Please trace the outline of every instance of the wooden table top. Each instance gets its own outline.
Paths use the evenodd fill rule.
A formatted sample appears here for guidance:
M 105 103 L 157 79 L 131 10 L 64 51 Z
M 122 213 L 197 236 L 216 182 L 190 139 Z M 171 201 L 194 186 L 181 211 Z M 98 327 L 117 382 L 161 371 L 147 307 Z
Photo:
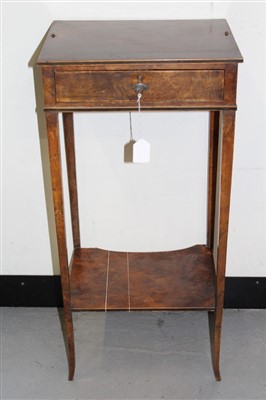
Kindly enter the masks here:
M 242 62 L 243 59 L 227 22 L 223 19 L 202 20 L 132 21 L 54 21 L 51 25 L 37 60 L 37 64 L 72 64 L 108 62 L 136 62 L 163 61 L 186 62 Z

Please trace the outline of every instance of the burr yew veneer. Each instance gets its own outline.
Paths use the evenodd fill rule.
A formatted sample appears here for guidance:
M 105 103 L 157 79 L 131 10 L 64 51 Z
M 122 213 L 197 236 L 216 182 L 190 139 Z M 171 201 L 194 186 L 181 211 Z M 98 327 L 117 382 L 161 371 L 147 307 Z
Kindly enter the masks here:
M 42 70 L 43 81 L 44 110 L 46 117 L 54 205 L 67 337 L 69 364 L 69 380 L 74 379 L 75 359 L 72 311 L 83 310 L 205 310 L 209 312 L 213 366 L 216 379 L 220 380 L 219 362 L 225 274 L 235 122 L 237 75 L 238 63 L 243 61 L 227 22 L 223 20 L 173 20 L 169 21 L 54 21 L 49 29 L 38 58 L 37 63 Z M 209 128 L 207 230 L 206 242 L 187 249 L 165 252 L 143 253 L 128 253 L 81 247 L 80 238 L 75 159 L 73 117 L 75 111 L 137 110 L 136 95 L 142 93 L 142 110 L 204 110 L 209 112 L 210 118 Z M 70 263 L 67 255 L 58 118 L 60 112 L 63 116 L 63 121 L 72 224 L 74 250 Z

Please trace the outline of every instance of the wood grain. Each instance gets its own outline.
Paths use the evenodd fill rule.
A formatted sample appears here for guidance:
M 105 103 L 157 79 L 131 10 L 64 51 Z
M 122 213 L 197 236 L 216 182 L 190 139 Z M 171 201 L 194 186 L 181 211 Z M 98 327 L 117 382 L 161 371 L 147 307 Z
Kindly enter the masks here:
M 82 310 L 184 310 L 188 309 L 209 311 L 213 367 L 216 379 L 221 380 L 219 365 L 229 214 L 232 169 L 238 62 L 243 60 L 226 20 L 201 20 L 173 21 L 56 21 L 51 25 L 37 62 L 42 67 L 43 81 L 44 107 L 46 117 L 55 215 L 69 358 L 69 380 L 73 379 L 75 363 L 73 325 L 71 311 Z M 119 111 L 137 110 L 136 95 L 132 88 L 140 75 L 149 88 L 142 96 L 142 110 L 209 110 L 210 114 L 207 245 L 197 245 L 185 250 L 154 253 L 124 253 L 105 250 L 80 248 L 77 188 L 75 161 L 73 111 Z M 69 276 L 66 242 L 60 148 L 58 126 L 58 111 L 62 111 L 65 137 L 74 250 L 70 265 L 72 270 Z
M 75 358 L 74 339 L 73 324 L 70 303 L 70 283 L 68 267 L 68 262 L 65 227 L 64 212 L 62 178 L 61 166 L 60 145 L 59 138 L 58 115 L 56 112 L 46 112 L 47 135 L 48 139 L 49 152 L 51 175 L 53 195 L 54 211 L 55 217 L 57 238 L 59 258 L 61 279 L 65 321 L 67 338 L 69 365 L 69 380 L 73 380 L 75 365 Z
M 233 156 L 234 142 L 235 120 L 235 111 L 223 111 L 220 116 L 219 145 L 219 149 L 221 160 L 219 167 L 220 171 L 220 202 L 216 205 L 220 208 L 217 216 L 219 220 L 218 225 L 219 233 L 218 231 L 217 269 L 216 286 L 217 290 L 216 295 L 216 306 L 214 314 L 210 316 L 210 330 L 212 337 L 212 352 L 214 373 L 217 381 L 221 380 L 219 364 L 220 356 L 222 322 L 224 298 L 225 278 L 227 247 L 228 230 L 230 203 L 231 183 L 232 178 Z
M 137 83 L 140 74 L 142 78 L 142 82 L 148 84 L 149 88 L 143 93 L 142 100 L 143 104 L 147 103 L 170 102 L 174 105 L 178 101 L 210 102 L 223 101 L 224 93 L 224 70 L 194 70 L 184 71 L 152 71 L 140 73 L 139 71 L 116 71 L 111 72 L 107 71 L 89 72 L 85 71 L 79 72 L 64 71 L 55 73 L 56 97 L 56 101 L 60 103 L 80 103 L 87 104 L 88 107 L 98 105 L 105 106 L 116 101 L 120 101 L 124 104 L 128 103 L 132 105 L 136 100 L 137 95 L 132 86 Z
M 76 170 L 75 151 L 74 130 L 73 113 L 63 113 L 63 122 L 65 143 L 66 159 L 68 179 L 69 194 L 70 200 L 71 221 L 72 225 L 72 230 L 73 242 L 74 248 L 80 248 L 80 239 L 79 216 L 78 204 L 77 183 Z
M 219 131 L 219 125 L 220 113 L 217 111 L 211 111 L 209 115 L 209 152 L 208 175 L 208 200 L 207 227 L 207 246 L 209 249 L 213 249 L 215 219 L 216 186 L 217 182 L 218 143 Z
M 215 308 L 215 279 L 212 252 L 204 246 L 198 245 L 191 248 L 179 251 L 147 253 L 125 253 L 93 249 L 79 249 L 74 251 L 71 279 L 71 294 L 72 310 L 144 310 L 199 309 L 210 310 Z M 109 259 L 109 268 L 107 267 Z
M 136 100 L 136 94 L 132 86 L 138 82 L 140 75 L 143 82 L 149 84 L 149 89 L 142 94 L 142 110 L 173 110 L 177 109 L 208 110 L 236 109 L 236 80 L 237 64 L 219 63 L 185 63 L 172 63 L 168 65 L 163 62 L 164 70 L 158 63 L 153 66 L 149 64 L 137 64 L 138 70 L 131 64 L 124 64 L 72 65 L 42 67 L 47 71 L 43 75 L 45 98 L 45 109 L 53 109 L 70 112 L 76 110 L 132 110 L 137 109 Z
M 179 62 L 228 61 L 243 61 L 242 57 L 229 26 L 225 20 L 209 19 L 207 20 L 177 20 L 153 21 L 149 20 L 129 21 L 54 21 L 47 34 L 45 42 L 37 60 L 38 64 L 86 63 L 111 61 L 116 62 L 132 61 L 136 62 L 143 61 L 175 61 Z
M 56 104 L 55 83 L 54 80 L 54 68 L 50 66 L 45 66 L 43 67 L 42 68 L 42 75 L 43 89 L 44 107 L 54 107 Z
M 90 304 L 90 310 L 105 310 L 106 283 L 108 275 L 108 251 L 96 249 L 86 250 L 88 249 L 75 249 L 73 255 L 72 260 L 71 283 L 71 305 L 72 309 L 83 309 L 82 304 Z

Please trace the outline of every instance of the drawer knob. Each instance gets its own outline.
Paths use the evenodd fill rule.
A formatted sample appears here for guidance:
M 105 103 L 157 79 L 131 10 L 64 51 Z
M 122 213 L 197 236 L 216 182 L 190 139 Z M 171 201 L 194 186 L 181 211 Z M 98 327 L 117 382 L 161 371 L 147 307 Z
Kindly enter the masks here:
M 136 93 L 141 93 L 148 89 L 149 87 L 149 85 L 142 83 L 142 78 L 143 77 L 139 76 L 138 81 L 138 83 L 134 84 L 132 87 Z

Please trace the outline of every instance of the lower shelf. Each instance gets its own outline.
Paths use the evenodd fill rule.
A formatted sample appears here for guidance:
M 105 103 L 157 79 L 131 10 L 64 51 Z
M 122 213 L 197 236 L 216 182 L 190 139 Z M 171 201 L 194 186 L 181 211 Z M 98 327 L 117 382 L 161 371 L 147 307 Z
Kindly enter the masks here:
M 116 252 L 97 249 L 75 248 L 72 259 L 72 267 L 70 283 L 71 289 L 71 306 L 73 311 L 84 310 L 177 310 L 192 309 L 213 310 L 215 306 L 215 276 L 212 252 L 203 245 L 197 245 L 187 249 L 167 252 L 139 253 Z

